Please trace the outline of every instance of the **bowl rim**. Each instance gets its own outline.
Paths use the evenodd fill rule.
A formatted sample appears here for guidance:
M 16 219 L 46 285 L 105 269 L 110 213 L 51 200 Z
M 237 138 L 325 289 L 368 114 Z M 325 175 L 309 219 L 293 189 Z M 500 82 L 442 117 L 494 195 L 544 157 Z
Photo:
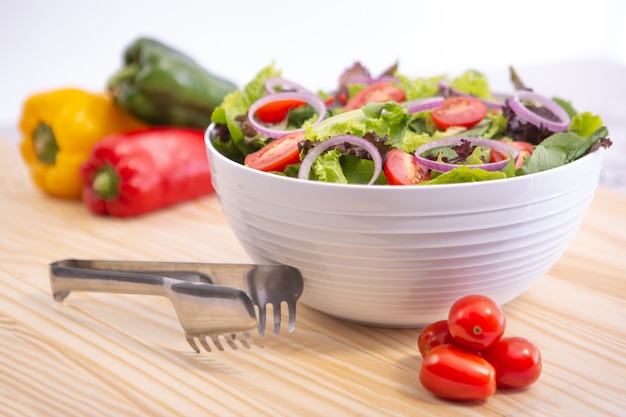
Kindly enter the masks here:
M 304 181 L 300 179 L 286 176 L 277 175 L 249 168 L 244 165 L 230 159 L 221 153 L 213 146 L 212 132 L 216 123 L 211 123 L 205 131 L 204 137 L 205 145 L 210 154 L 220 159 L 224 162 L 232 166 L 242 168 L 251 175 L 261 175 L 265 178 L 274 178 L 279 185 L 281 181 L 286 181 L 290 184 L 297 183 L 306 183 L 310 186 L 329 188 L 344 188 L 352 190 L 396 190 L 393 192 L 406 192 L 406 190 L 433 189 L 465 189 L 481 187 L 487 184 L 501 183 L 505 181 L 510 184 L 531 179 L 537 179 L 541 176 L 550 175 L 557 175 L 560 171 L 572 169 L 576 169 L 578 165 L 583 164 L 593 158 L 600 158 L 600 169 L 606 148 L 599 148 L 592 151 L 580 158 L 567 164 L 547 170 L 527 175 L 483 181 L 442 184 L 420 187 L 403 186 L 405 187 L 370 184 L 349 184 L 333 183 L 318 181 Z

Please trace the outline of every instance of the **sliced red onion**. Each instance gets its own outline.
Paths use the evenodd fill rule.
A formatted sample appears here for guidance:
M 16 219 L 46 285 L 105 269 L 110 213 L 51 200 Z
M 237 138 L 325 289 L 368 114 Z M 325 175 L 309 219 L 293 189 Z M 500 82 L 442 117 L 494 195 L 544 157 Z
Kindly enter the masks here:
M 324 119 L 326 115 L 326 106 L 322 100 L 316 95 L 311 93 L 293 92 L 281 92 L 268 95 L 256 101 L 250 108 L 248 114 L 248 118 L 251 124 L 256 131 L 261 134 L 273 138 L 279 138 L 287 134 L 305 130 L 305 128 L 289 130 L 270 128 L 258 122 L 254 116 L 259 108 L 271 102 L 287 100 L 301 100 L 314 107 L 318 114 L 318 118 L 314 124 L 318 123 Z
M 369 85 L 380 82 L 400 82 L 399 78 L 393 76 L 389 76 L 373 77 L 362 75 L 355 75 L 347 79 L 347 84 L 364 84 Z
M 450 95 L 468 97 L 473 97 L 479 100 L 489 108 L 496 109 L 502 109 L 504 105 L 502 102 L 495 101 L 483 99 L 470 94 L 465 93 L 451 87 L 448 82 L 444 81 L 439 81 L 438 85 L 440 89 L 444 91 L 446 94 Z
M 570 118 L 566 111 L 555 102 L 546 97 L 527 90 L 517 90 L 509 101 L 509 105 L 517 116 L 542 129 L 542 127 L 554 132 L 566 131 L 570 123 Z M 529 110 L 525 105 L 520 102 L 523 100 L 537 102 L 550 111 L 560 120 L 557 122 L 547 119 Z
M 300 85 L 296 83 L 281 77 L 268 77 L 265 82 L 265 87 L 267 94 L 274 94 L 279 93 L 282 91 L 276 91 L 274 88 L 279 87 L 283 90 L 282 92 L 300 92 L 315 95 L 313 92 Z
M 352 135 L 341 135 L 324 140 L 311 149 L 302 161 L 298 174 L 298 178 L 308 180 L 311 169 L 315 160 L 323 153 L 332 147 L 347 143 L 360 147 L 369 153 L 374 163 L 374 171 L 372 177 L 368 183 L 369 186 L 376 181 L 382 170 L 382 156 L 374 144 L 366 139 Z
M 428 159 L 421 156 L 421 154 L 431 149 L 446 146 L 461 145 L 461 141 L 465 140 L 469 142 L 474 146 L 487 147 L 506 156 L 506 159 L 497 162 L 474 165 L 465 165 L 469 168 L 480 168 L 489 171 L 498 171 L 504 168 L 509 161 L 509 158 L 517 159 L 519 152 L 515 147 L 503 142 L 490 139 L 469 137 L 450 137 L 437 140 L 424 144 L 416 150 L 415 155 L 419 163 L 424 167 L 441 172 L 447 172 L 462 165 L 447 163 Z
M 439 81 L 438 84 L 438 88 L 443 91 L 445 95 L 449 95 L 453 93 L 453 91 L 457 93 L 461 93 L 457 90 L 453 90 L 447 81 Z
M 425 98 L 413 100 L 402 103 L 407 109 L 411 113 L 416 113 L 437 108 L 442 104 L 445 99 L 444 97 L 431 97 L 429 98 Z

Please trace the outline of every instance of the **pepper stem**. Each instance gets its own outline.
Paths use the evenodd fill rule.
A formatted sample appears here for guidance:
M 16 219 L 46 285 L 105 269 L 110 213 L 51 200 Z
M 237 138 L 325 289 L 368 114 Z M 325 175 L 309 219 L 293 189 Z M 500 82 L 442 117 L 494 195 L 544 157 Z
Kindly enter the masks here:
M 39 161 L 45 164 L 54 165 L 59 148 L 52 130 L 50 126 L 42 122 L 37 125 L 32 137 L 35 153 Z
M 92 188 L 97 196 L 105 200 L 112 200 L 116 198 L 118 194 L 119 177 L 112 166 L 106 165 L 99 169 L 95 174 L 92 180 Z

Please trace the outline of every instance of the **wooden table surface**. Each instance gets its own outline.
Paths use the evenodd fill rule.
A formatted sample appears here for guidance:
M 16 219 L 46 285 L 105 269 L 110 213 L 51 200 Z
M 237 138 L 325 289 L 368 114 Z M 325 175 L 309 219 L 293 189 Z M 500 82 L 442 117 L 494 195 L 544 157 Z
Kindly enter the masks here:
M 250 262 L 229 228 L 214 195 L 141 217 L 125 220 L 92 216 L 80 203 L 58 200 L 43 195 L 32 185 L 15 145 L 0 139 L 2 170 L 0 181 L 0 416 L 17 416 L 271 416 L 579 416 L 626 415 L 626 194 L 600 188 L 579 232 L 555 267 L 519 298 L 504 306 L 508 322 L 507 335 L 528 337 L 540 347 L 544 358 L 543 375 L 529 390 L 499 391 L 485 402 L 457 403 L 436 399 L 422 388 L 417 377 L 422 360 L 415 346 L 420 329 L 386 329 L 365 327 L 338 321 L 299 303 L 296 332 L 253 339 L 251 348 L 196 354 L 188 345 L 170 302 L 163 297 L 85 293 L 72 293 L 64 303 L 53 302 L 49 286 L 48 263 L 65 258 L 218 262 Z

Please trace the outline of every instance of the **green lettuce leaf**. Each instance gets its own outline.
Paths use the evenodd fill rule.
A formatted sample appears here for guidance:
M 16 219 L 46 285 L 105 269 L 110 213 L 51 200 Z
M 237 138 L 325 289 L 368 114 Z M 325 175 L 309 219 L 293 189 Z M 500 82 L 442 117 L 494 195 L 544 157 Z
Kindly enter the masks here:
M 438 82 L 446 78 L 443 76 L 439 76 L 427 78 L 410 78 L 397 72 L 395 75 L 399 80 L 398 86 L 405 91 L 406 99 L 408 101 L 423 98 L 433 97 L 439 93 L 439 89 Z
M 374 162 L 371 160 L 359 158 L 351 154 L 343 155 L 336 148 L 319 156 L 314 163 L 311 171 L 310 178 L 319 181 L 346 184 L 368 184 L 374 172 Z M 381 172 L 375 184 L 388 184 L 386 177 Z
M 238 151 L 244 156 L 248 154 L 251 150 L 244 140 L 244 135 L 240 128 L 239 123 L 234 119 L 238 116 L 245 114 L 254 102 L 266 95 L 265 86 L 265 81 L 271 77 L 277 77 L 281 75 L 280 71 L 276 69 L 273 63 L 258 72 L 254 79 L 244 86 L 243 90 L 237 90 L 230 93 L 225 97 L 221 105 L 216 108 L 212 115 L 212 122 L 218 124 L 226 124 L 230 134 L 232 142 L 225 143 L 220 141 L 215 143 L 216 148 L 221 152 L 227 155 L 231 155 Z
M 309 123 L 305 124 L 305 139 L 315 141 L 321 141 L 328 138 L 347 134 L 363 137 L 366 133 L 373 132 L 380 137 L 388 137 L 389 143 L 394 146 L 398 146 L 409 123 L 409 117 L 407 109 L 403 106 L 394 102 L 372 103 L 360 109 L 349 111 L 327 118 L 316 124 Z
M 431 180 L 422 182 L 418 185 L 426 185 L 445 184 L 460 183 L 484 181 L 507 178 L 506 172 L 497 171 L 493 172 L 478 168 L 471 168 L 465 165 L 464 165 L 437 176 Z
M 492 95 L 487 78 L 480 72 L 473 70 L 469 70 L 460 76 L 453 79 L 449 84 L 452 88 L 460 91 L 480 98 L 487 99 L 491 98 Z
M 372 160 L 359 158 L 351 154 L 342 156 L 341 161 L 343 170 L 346 178 L 350 184 L 368 184 L 372 177 L 374 172 L 374 163 Z M 377 185 L 388 185 L 387 179 L 382 172 L 374 183 Z
M 596 130 L 604 125 L 604 124 L 600 116 L 594 115 L 589 112 L 584 112 L 576 115 L 572 118 L 568 131 L 574 132 L 581 136 L 588 137 L 593 134 Z
M 507 118 L 503 114 L 503 112 L 499 112 L 495 114 L 491 112 L 488 112 L 486 119 L 490 121 L 489 127 L 485 131 L 479 135 L 479 137 L 486 138 L 494 138 L 503 134 L 506 129 L 507 125 Z
M 342 153 L 336 149 L 334 149 L 324 153 L 317 158 L 312 167 L 312 173 L 314 178 L 319 181 L 337 183 L 347 184 L 348 181 L 343 172 L 340 162 L 340 160 Z
M 573 106 L 571 102 L 557 97 L 553 97 L 552 100 L 557 103 L 560 107 L 564 109 L 571 119 L 572 118 L 579 112 L 573 107 Z
M 581 157 L 590 151 L 595 144 L 599 143 L 601 139 L 608 136 L 608 131 L 606 127 L 602 126 L 593 131 L 588 137 L 582 136 L 573 132 L 561 132 L 553 134 L 536 146 L 534 151 L 530 156 L 526 158 L 523 165 L 518 171 L 518 175 L 523 175 L 540 172 L 561 166 L 571 162 Z
M 362 108 L 363 113 L 367 116 L 366 127 L 367 131 L 374 131 L 380 137 L 388 136 L 388 143 L 396 148 L 401 143 L 403 135 L 407 128 L 410 118 L 406 107 L 394 102 L 387 102 L 385 103 L 372 103 L 368 104 Z

